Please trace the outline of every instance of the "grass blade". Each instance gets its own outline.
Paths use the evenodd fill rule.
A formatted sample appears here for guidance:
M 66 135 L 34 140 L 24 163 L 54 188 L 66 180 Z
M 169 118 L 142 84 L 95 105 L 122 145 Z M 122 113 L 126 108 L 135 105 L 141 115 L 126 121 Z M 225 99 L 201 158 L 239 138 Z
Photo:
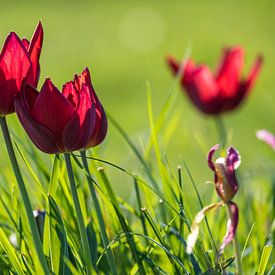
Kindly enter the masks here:
M 262 275 L 266 274 L 265 273 L 265 272 L 268 262 L 270 256 L 273 248 L 273 245 L 265 245 L 263 249 L 259 265 L 258 267 L 257 274 Z

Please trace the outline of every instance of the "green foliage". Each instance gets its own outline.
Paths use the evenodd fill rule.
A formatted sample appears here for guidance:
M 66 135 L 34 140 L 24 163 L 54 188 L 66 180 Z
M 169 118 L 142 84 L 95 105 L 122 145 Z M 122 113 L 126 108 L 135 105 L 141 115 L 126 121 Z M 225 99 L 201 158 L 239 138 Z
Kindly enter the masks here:
M 102 159 L 94 152 L 89 151 L 87 157 L 76 153 L 72 154 L 74 176 L 87 235 L 92 263 L 89 271 L 101 274 L 110 273 L 111 269 L 119 274 L 216 274 L 225 271 L 234 272 L 235 268 L 234 252 L 232 246 L 227 247 L 223 256 L 217 261 L 217 246 L 221 243 L 226 227 L 226 216 L 209 214 L 207 223 L 201 225 L 200 236 L 193 254 L 186 254 L 186 238 L 190 231 L 191 222 L 197 211 L 201 209 L 207 201 L 201 197 L 200 190 L 185 160 L 177 167 L 173 167 L 166 154 L 162 153 L 160 140 L 170 129 L 164 125 L 178 114 L 173 109 L 174 100 L 168 99 L 156 120 L 153 115 L 150 87 L 148 85 L 148 111 L 151 134 L 147 141 L 148 147 L 142 153 L 126 132 L 114 119 L 110 120 L 144 168 L 144 173 L 134 174 L 127 169 Z M 47 168 L 38 157 L 36 162 L 31 162 L 33 154 L 29 148 L 31 144 L 23 144 L 20 139 L 16 139 L 15 143 L 22 169 L 28 182 L 28 192 L 36 197 L 35 201 L 41 210 L 46 209 L 45 219 L 42 223 L 43 231 L 41 238 L 49 269 L 54 274 L 87 274 L 87 269 L 80 234 L 69 182 L 66 172 L 64 156 L 56 155 L 52 160 L 52 169 Z M 6 186 L 0 201 L 2 206 L 1 221 L 3 228 L 0 232 L 1 246 L 0 262 L 2 269 L 20 274 L 28 273 L 33 274 L 41 267 L 37 257 L 32 257 L 33 245 L 16 185 Z M 244 272 L 262 274 L 272 269 L 272 246 L 264 244 L 273 240 L 274 232 L 272 226 L 272 200 L 266 200 L 261 209 L 261 215 L 257 215 L 257 198 L 245 189 L 239 196 L 247 196 L 245 201 L 238 200 L 240 211 L 247 210 L 249 215 L 241 215 L 238 233 L 242 250 L 242 263 Z M 131 185 L 132 193 L 126 200 L 118 196 L 112 186 L 117 184 L 112 175 L 120 172 L 125 184 Z M 104 222 L 100 225 L 91 190 L 92 183 L 102 213 Z M 218 200 L 211 184 L 208 191 L 213 193 L 213 202 Z M 107 235 L 103 243 L 102 226 L 105 228 Z M 85 169 L 81 163 L 81 157 L 86 161 L 88 165 Z M 40 176 L 40 165 L 44 165 L 43 172 L 46 176 Z M 10 235 L 16 236 L 16 241 L 10 242 Z M 10 187 L 14 192 L 7 191 Z M 266 199 L 271 194 L 267 192 Z M 265 247 L 261 253 L 261 246 Z M 256 232 L 262 232 L 256 236 Z

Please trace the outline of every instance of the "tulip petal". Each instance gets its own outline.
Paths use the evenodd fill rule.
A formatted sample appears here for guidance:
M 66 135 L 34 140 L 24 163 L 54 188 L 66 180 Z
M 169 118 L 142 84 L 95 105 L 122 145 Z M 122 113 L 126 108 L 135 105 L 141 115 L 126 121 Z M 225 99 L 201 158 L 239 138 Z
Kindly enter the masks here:
M 209 166 L 211 170 L 215 172 L 215 166 L 213 162 L 213 157 L 216 151 L 219 149 L 220 145 L 221 144 L 217 144 L 213 146 L 210 150 L 208 154 L 207 161 L 208 159 L 208 166 Z
M 241 158 L 239 152 L 233 147 L 231 147 L 227 150 L 226 165 L 229 171 L 233 172 L 235 170 L 240 166 L 241 162 Z
M 237 94 L 240 81 L 241 69 L 242 71 L 244 60 L 244 52 L 242 48 L 238 47 L 233 47 L 235 48 L 227 49 L 225 50 L 221 63 L 220 63 L 216 79 L 221 91 L 224 98 L 231 98 L 235 96 Z
M 230 215 L 230 217 L 227 224 L 227 231 L 219 250 L 219 254 L 223 253 L 225 247 L 232 241 L 235 236 L 238 224 L 239 213 L 238 212 L 238 208 L 236 204 L 232 202 L 229 202 L 228 204 Z
M 17 35 L 12 31 L 8 36 L 4 44 L 0 57 L 0 113 L 5 115 L 14 112 L 14 105 L 13 101 L 14 97 L 20 90 L 22 81 L 26 76 L 30 68 L 31 64 L 26 50 L 22 42 Z
M 31 116 L 29 111 L 26 105 L 25 99 L 21 96 L 16 98 L 15 99 L 15 109 L 18 117 L 22 125 L 30 138 L 35 145 L 42 151 L 46 153 L 56 153 L 60 152 L 57 142 L 52 132 L 48 129 L 34 120 Z M 23 96 L 26 98 L 32 98 L 35 93 L 31 89 L 30 85 L 23 93 L 27 93 Z M 32 93 L 32 96 L 27 94 Z
M 74 112 L 74 108 L 70 102 L 63 96 L 53 84 L 50 79 L 46 79 L 40 92 L 32 111 L 32 117 L 39 123 L 50 130 L 59 141 L 61 147 L 62 141 L 62 133 L 65 126 L 71 117 Z
M 258 131 L 257 131 L 256 135 L 258 139 L 263 141 L 267 144 L 271 146 L 273 149 L 274 151 L 275 149 L 275 136 L 273 134 L 266 130 L 260 130 Z
M 255 61 L 250 71 L 246 81 L 242 84 L 244 90 L 249 91 L 253 86 L 257 78 L 262 66 L 263 62 L 263 58 L 262 56 L 258 56 Z
M 36 89 L 36 88 L 31 85 L 27 83 L 23 83 L 25 84 L 22 84 L 22 90 L 20 94 L 21 101 L 24 106 L 29 112 L 30 113 L 32 113 L 33 108 L 39 95 L 39 93 Z
M 166 60 L 168 65 L 173 73 L 176 75 L 179 69 L 180 65 L 180 63 L 172 56 L 167 56 Z
M 75 109 L 78 106 L 79 96 L 74 84 L 71 80 L 70 82 L 67 82 L 64 86 L 63 84 L 62 92 L 63 96 L 74 106 Z
M 62 140 L 66 151 L 72 151 L 82 149 L 86 146 L 93 132 L 95 123 L 95 109 L 94 105 L 90 96 L 90 92 L 89 88 L 85 85 L 83 85 L 81 90 L 79 94 L 79 100 L 78 105 L 74 113 L 71 118 L 67 123 L 63 131 L 63 136 Z M 74 132 L 74 135 L 70 134 Z
M 21 40 L 23 41 L 22 42 L 26 50 L 28 51 L 29 47 L 29 43 L 30 44 L 28 40 L 25 38 Z
M 95 118 L 95 123 L 94 127 L 93 132 L 87 145 L 86 144 L 86 148 L 93 147 L 101 143 L 104 139 L 106 135 L 107 131 L 107 118 L 104 109 L 97 96 L 92 85 L 90 73 L 88 68 L 86 67 L 79 76 L 76 75 L 74 80 L 74 84 L 77 90 L 80 91 L 84 85 L 88 85 L 87 86 L 90 92 L 90 95 L 94 104 L 96 117 Z
M 203 220 L 205 217 L 206 213 L 212 210 L 214 210 L 222 206 L 224 204 L 222 203 L 214 203 L 216 204 L 212 204 L 205 207 L 200 211 L 197 214 L 192 224 L 191 231 L 187 238 L 186 244 L 187 242 L 186 252 L 189 254 L 193 253 L 192 252 L 199 235 L 199 225 Z
M 257 78 L 261 68 L 262 67 L 263 59 L 261 56 L 258 56 L 246 80 L 241 82 L 239 86 L 237 94 L 232 98 L 228 98 L 228 99 L 224 107 L 224 111 L 228 111 L 233 109 L 237 107 L 243 100 L 247 95 L 253 86 Z
M 209 68 L 203 65 L 201 65 L 195 68 L 190 68 L 187 63 L 184 73 L 183 84 L 191 100 L 199 109 L 205 113 L 218 113 L 221 109 L 222 106 L 220 101 L 219 94 L 219 88 L 213 75 Z
M 108 125 L 107 118 L 104 110 L 101 103 L 99 108 L 96 107 L 96 116 L 94 130 L 92 135 L 87 145 L 86 144 L 86 148 L 93 147 L 99 145 L 104 139 L 106 137 Z
M 31 39 L 28 51 L 29 55 L 32 65 L 32 69 L 31 69 L 29 74 L 28 75 L 28 82 L 34 86 L 37 87 L 38 82 L 40 74 L 40 69 L 39 60 L 42 48 L 43 40 L 43 30 L 41 22 L 39 22 L 33 35 L 32 39 Z
M 87 67 L 85 68 L 84 69 L 81 74 L 77 76 L 77 75 L 75 76 L 74 83 L 76 87 L 76 88 L 79 92 L 82 88 L 83 83 L 84 84 L 88 86 L 88 88 L 92 90 L 93 89 L 91 81 L 90 73 L 88 68 Z

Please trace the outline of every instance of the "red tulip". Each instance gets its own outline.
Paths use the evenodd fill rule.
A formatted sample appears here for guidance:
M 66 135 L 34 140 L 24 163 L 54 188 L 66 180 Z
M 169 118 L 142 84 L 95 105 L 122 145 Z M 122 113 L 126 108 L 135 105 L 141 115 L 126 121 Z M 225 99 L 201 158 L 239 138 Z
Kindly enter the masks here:
M 0 115 L 6 115 L 14 112 L 14 96 L 19 93 L 23 80 L 31 84 L 36 87 L 38 82 L 40 72 L 39 61 L 43 40 L 43 31 L 41 22 L 39 22 L 30 43 L 25 38 L 21 41 L 15 32 L 11 32 L 6 39 L 0 57 Z
M 207 114 L 218 114 L 235 109 L 248 94 L 254 84 L 262 65 L 263 58 L 260 56 L 257 57 L 253 66 L 248 76 L 245 80 L 241 78 L 241 73 L 244 61 L 244 50 L 239 47 L 235 47 L 226 49 L 221 60 L 217 73 L 213 74 L 209 68 L 205 65 L 196 65 L 191 59 L 187 60 L 183 66 L 181 82 L 191 100 L 199 110 Z M 171 56 L 167 58 L 167 62 L 174 74 L 178 74 L 180 67 L 180 63 Z
M 97 145 L 102 142 L 106 134 L 107 128 L 107 119 L 102 106 L 98 99 L 92 86 L 88 69 L 86 68 L 81 75 L 75 77 L 74 81 L 70 81 L 63 86 L 62 93 L 54 86 L 50 79 L 46 79 L 40 93 L 38 93 L 34 87 L 28 84 L 24 86 L 20 95 L 15 100 L 15 106 L 16 112 L 21 123 L 34 144 L 41 150 L 48 153 L 72 152 L 70 151 L 80 150 Z
M 86 147 L 93 147 L 101 143 L 104 139 L 106 135 L 107 131 L 107 118 L 104 109 L 99 100 L 96 94 L 92 85 L 91 80 L 90 74 L 88 68 L 85 68 L 82 73 L 78 77 L 76 74 L 74 81 L 74 83 L 70 82 L 65 85 L 70 85 L 74 84 L 78 91 L 80 91 L 83 85 L 87 85 L 88 88 L 91 95 L 92 100 L 95 106 L 96 114 L 95 124 L 93 134 L 90 138 L 90 139 Z

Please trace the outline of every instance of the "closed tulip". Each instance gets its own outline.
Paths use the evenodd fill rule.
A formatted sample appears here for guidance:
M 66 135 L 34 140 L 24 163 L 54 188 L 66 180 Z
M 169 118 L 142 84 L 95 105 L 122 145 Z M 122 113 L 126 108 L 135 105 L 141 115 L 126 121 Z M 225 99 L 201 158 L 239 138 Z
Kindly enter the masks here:
M 243 68 L 244 60 L 244 50 L 240 47 L 233 47 L 225 50 L 219 66 L 217 72 L 213 73 L 207 66 L 203 64 L 197 65 L 190 59 L 185 62 L 182 66 L 181 83 L 190 99 L 197 108 L 204 113 L 213 115 L 217 115 L 235 109 L 243 100 L 246 97 L 253 86 L 261 68 L 263 60 L 261 56 L 257 57 L 247 78 L 243 79 L 241 76 L 241 72 Z M 167 59 L 168 64 L 174 74 L 179 73 L 181 63 L 177 61 L 172 57 L 170 55 Z
M 50 79 L 46 79 L 41 89 L 40 94 L 31 84 L 26 84 L 23 88 L 21 93 L 15 100 L 15 106 L 16 112 L 20 121 L 33 143 L 41 150 L 46 153 L 54 153 L 69 152 L 77 150 L 83 150 L 90 147 L 95 146 L 102 142 L 105 137 L 107 130 L 107 119 L 103 108 L 96 95 L 91 83 L 90 75 L 87 67 L 80 76 L 75 76 L 74 80 L 67 83 L 63 86 L 62 93 L 54 86 Z
M 3 116 L 14 112 L 14 97 L 20 92 L 23 81 L 25 81 L 36 87 L 39 79 L 40 71 L 39 61 L 43 40 L 43 31 L 41 22 L 39 22 L 32 38 L 30 42 L 26 39 L 21 40 L 15 32 L 11 32 L 6 38 L 0 57 L 0 115 Z

